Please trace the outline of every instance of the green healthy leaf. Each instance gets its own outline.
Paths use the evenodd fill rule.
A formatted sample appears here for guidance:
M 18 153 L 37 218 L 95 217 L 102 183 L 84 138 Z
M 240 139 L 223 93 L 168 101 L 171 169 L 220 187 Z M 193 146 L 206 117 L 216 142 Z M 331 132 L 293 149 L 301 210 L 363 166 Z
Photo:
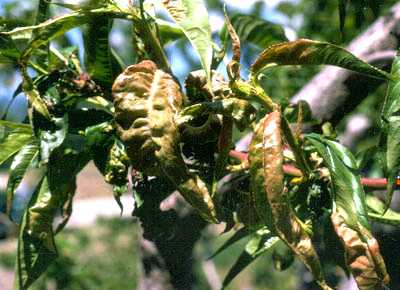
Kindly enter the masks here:
M 34 143 L 30 143 L 21 148 L 21 150 L 16 154 L 10 167 L 8 180 L 6 189 L 7 203 L 7 214 L 10 215 L 14 193 L 21 181 L 25 173 L 32 163 L 38 156 L 39 147 L 35 141 Z
M 242 227 L 233 234 L 226 242 L 211 255 L 208 259 L 212 259 L 235 243 L 250 235 L 254 233 L 254 230 L 244 227 Z
M 389 207 L 395 186 L 395 182 L 400 169 L 400 118 L 399 114 L 400 110 L 400 80 L 393 80 L 389 82 L 386 98 L 382 112 L 382 119 L 383 133 L 381 136 L 381 144 L 384 144 L 386 148 L 386 172 L 388 181 L 387 190 L 387 208 Z M 396 77 L 400 77 L 400 57 L 398 53 L 393 62 L 391 72 Z
M 249 42 L 263 48 L 279 42 L 287 41 L 284 30 L 280 25 L 265 20 L 253 15 L 247 15 L 238 13 L 233 15 L 230 19 L 231 23 L 239 37 L 241 42 L 244 43 Z M 225 44 L 224 47 L 227 47 L 229 39 L 227 30 L 225 25 L 221 31 L 220 34 L 221 41 Z
M 338 46 L 329 43 L 316 41 L 305 39 L 298 39 L 300 40 L 273 45 L 263 51 L 258 57 L 251 67 L 251 73 L 255 76 L 270 67 L 280 65 L 332 65 L 337 66 L 360 73 L 373 77 L 387 80 L 394 79 L 391 75 L 363 61 L 344 49 Z
M 356 162 L 353 156 L 349 150 L 340 144 L 334 141 L 328 140 L 317 134 L 312 133 L 305 136 L 305 137 L 314 147 L 318 153 L 323 159 L 330 172 L 333 194 L 333 198 L 336 206 L 341 216 L 345 218 L 346 224 L 355 229 L 358 229 L 358 222 L 367 229 L 370 229 L 366 210 L 365 195 L 360 179 Z
M 250 264 L 256 259 L 273 247 L 280 239 L 272 234 L 272 233 L 265 229 L 263 229 L 256 232 L 246 245 L 244 250 L 239 257 L 235 263 L 231 268 L 225 278 L 223 282 L 223 289 L 229 285 L 232 280 Z
M 29 143 L 31 143 L 34 139 L 33 133 L 31 128 L 29 125 L 25 124 L 16 123 L 0 120 L 0 165 L 7 160 L 13 155 L 19 151 L 20 151 L 22 147 Z
M 213 44 L 211 36 L 211 30 L 208 18 L 208 13 L 205 4 L 203 0 L 164 0 L 162 3 L 171 16 L 184 33 L 191 43 L 198 54 L 203 68 L 205 70 L 209 85 L 211 81 L 211 66 L 213 51 Z
M 377 222 L 391 225 L 398 226 L 400 225 L 400 213 L 390 209 L 390 208 L 385 211 L 386 207 L 384 203 L 374 196 L 368 195 L 366 201 L 368 208 L 368 214 L 369 218 Z

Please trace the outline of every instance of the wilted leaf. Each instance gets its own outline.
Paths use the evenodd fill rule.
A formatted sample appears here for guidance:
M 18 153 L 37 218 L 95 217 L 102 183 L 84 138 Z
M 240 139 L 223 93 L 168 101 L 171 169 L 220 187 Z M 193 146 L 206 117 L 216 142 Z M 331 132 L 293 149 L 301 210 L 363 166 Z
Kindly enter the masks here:
M 179 146 L 179 132 L 174 119 L 182 108 L 183 96 L 178 83 L 168 74 L 158 69 L 152 61 L 144 61 L 138 64 L 128 67 L 116 80 L 113 86 L 113 94 L 115 109 L 115 117 L 117 134 L 125 146 L 133 168 L 146 174 L 167 177 L 190 204 L 206 219 L 210 221 L 216 221 L 216 214 L 213 202 L 205 184 L 199 177 L 190 173 L 183 160 Z
M 34 139 L 33 133 L 31 128 L 29 125 L 25 124 L 11 122 L 0 120 L 0 148 L 1 146 L 0 155 L 0 165 L 4 162 L 17 152 L 21 150 L 21 148 L 27 144 L 32 142 Z
M 251 67 L 251 73 L 256 75 L 271 66 L 284 65 L 332 65 L 337 66 L 360 73 L 373 77 L 388 80 L 392 79 L 391 75 L 379 69 L 374 67 L 358 58 L 346 50 L 338 46 L 329 43 L 309 40 L 307 39 L 298 39 L 300 40 L 273 45 L 263 51 L 258 57 Z
M 6 189 L 7 201 L 7 212 L 10 216 L 14 193 L 32 162 L 38 157 L 38 153 L 39 149 L 37 143 L 33 142 L 24 146 L 20 150 L 15 156 L 9 170 L 9 176 Z
M 225 278 L 223 282 L 223 289 L 245 268 L 256 259 L 273 247 L 279 240 L 279 238 L 275 236 L 269 231 L 265 229 L 260 229 L 262 230 L 257 231 L 245 246 L 245 250 L 241 254 L 235 263 L 231 268 Z
M 300 221 L 296 216 L 290 207 L 288 195 L 284 188 L 283 157 L 283 144 L 281 128 L 281 115 L 280 111 L 274 111 L 266 116 L 263 122 L 263 159 L 264 179 L 263 183 L 265 188 L 266 198 L 270 205 L 275 230 L 278 235 L 306 266 L 313 275 L 317 283 L 324 289 L 330 289 L 326 284 L 318 256 L 315 250 L 311 240 Z
M 162 0 L 163 5 L 174 20 L 180 27 L 192 44 L 196 52 L 198 53 L 202 66 L 206 73 L 209 84 L 210 82 L 211 76 L 210 72 L 213 52 L 213 44 L 211 36 L 211 30 L 208 18 L 208 13 L 205 4 L 203 0 Z

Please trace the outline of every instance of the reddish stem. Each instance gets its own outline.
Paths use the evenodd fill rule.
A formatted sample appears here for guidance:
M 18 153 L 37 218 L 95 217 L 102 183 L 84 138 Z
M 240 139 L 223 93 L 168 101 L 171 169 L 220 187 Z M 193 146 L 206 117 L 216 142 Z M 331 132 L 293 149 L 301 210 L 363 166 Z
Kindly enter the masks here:
M 362 177 L 361 180 L 361 184 L 365 187 L 373 188 L 378 189 L 386 189 L 387 183 L 387 179 L 385 178 L 370 178 Z M 285 174 L 293 176 L 298 176 L 298 177 L 302 176 L 302 174 L 300 170 L 294 166 L 288 164 L 284 164 L 283 166 L 283 170 Z M 234 150 L 231 150 L 229 154 L 232 157 L 237 159 L 241 161 L 246 161 L 248 157 L 248 153 Z M 396 185 L 400 186 L 400 179 L 396 179 Z

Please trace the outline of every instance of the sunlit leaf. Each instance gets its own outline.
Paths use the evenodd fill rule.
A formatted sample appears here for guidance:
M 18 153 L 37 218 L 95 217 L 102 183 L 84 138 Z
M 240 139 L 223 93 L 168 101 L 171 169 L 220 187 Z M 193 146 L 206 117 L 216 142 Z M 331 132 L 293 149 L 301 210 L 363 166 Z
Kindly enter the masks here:
M 272 233 L 265 229 L 256 232 L 249 241 L 246 245 L 244 250 L 234 264 L 230 269 L 223 282 L 223 289 L 230 284 L 232 280 L 250 264 L 255 260 L 274 246 L 280 239 L 272 234 Z
M 338 46 L 329 43 L 309 40 L 307 39 L 298 39 L 300 40 L 273 45 L 263 51 L 258 57 L 251 67 L 251 74 L 256 75 L 270 67 L 280 65 L 332 65 L 337 66 L 360 73 L 373 77 L 388 80 L 392 79 L 392 75 L 374 67 L 358 58 L 346 50 Z
M 162 0 L 164 6 L 168 12 L 190 41 L 198 54 L 203 68 L 206 72 L 209 83 L 212 76 L 210 72 L 213 52 L 213 44 L 211 36 L 211 30 L 208 18 L 208 13 L 205 4 L 203 0 Z
M 36 142 L 25 145 L 20 150 L 15 156 L 11 164 L 9 171 L 9 176 L 6 189 L 7 201 L 7 213 L 10 214 L 11 210 L 14 193 L 32 162 L 38 157 L 38 153 L 39 149 L 37 143 Z

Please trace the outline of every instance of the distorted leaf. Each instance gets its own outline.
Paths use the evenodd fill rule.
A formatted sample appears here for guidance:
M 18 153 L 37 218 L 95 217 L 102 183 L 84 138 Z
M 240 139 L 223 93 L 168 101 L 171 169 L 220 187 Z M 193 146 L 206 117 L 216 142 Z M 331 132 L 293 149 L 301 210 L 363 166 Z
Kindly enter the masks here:
M 13 155 L 19 151 L 20 151 L 22 147 L 35 140 L 34 138 L 32 130 L 30 126 L 26 124 L 17 123 L 0 120 L 0 148 L 1 146 L 0 155 L 0 165 L 7 160 Z
M 255 260 L 274 246 L 280 239 L 267 230 L 263 229 L 256 232 L 249 241 L 246 245 L 244 250 L 234 264 L 230 269 L 223 282 L 223 289 L 230 284 L 231 281 L 250 264 Z
M 216 221 L 216 214 L 213 202 L 205 184 L 198 176 L 190 173 L 183 160 L 179 146 L 179 131 L 174 119 L 182 108 L 183 96 L 178 83 L 168 74 L 158 69 L 153 61 L 144 61 L 138 64 L 128 67 L 116 80 L 113 86 L 113 94 L 115 109 L 115 118 L 117 134 L 125 146 L 133 168 L 146 174 L 167 177 L 190 204 L 206 219 L 210 221 Z
M 182 30 L 193 46 L 199 56 L 201 64 L 207 75 L 208 83 L 210 83 L 211 77 L 211 66 L 213 50 L 213 44 L 211 36 L 211 30 L 208 18 L 208 13 L 205 4 L 203 0 L 161 0 L 164 6 L 173 19 Z
M 21 181 L 25 174 L 27 170 L 31 165 L 34 160 L 38 157 L 39 148 L 36 142 L 33 142 L 23 146 L 20 150 L 15 156 L 11 164 L 9 171 L 9 176 L 6 189 L 7 203 L 7 212 L 10 216 L 14 193 Z
M 337 66 L 360 73 L 373 77 L 388 80 L 393 78 L 390 74 L 372 66 L 358 58 L 348 51 L 338 46 L 329 43 L 316 41 L 305 39 L 298 39 L 300 40 L 273 45 L 263 51 L 258 57 L 251 67 L 251 72 L 253 75 L 257 75 L 269 67 L 280 65 L 332 65 Z
M 376 240 L 370 234 L 368 230 L 361 227 L 361 232 L 353 229 L 353 228 L 346 224 L 345 219 L 338 212 L 333 212 L 331 216 L 332 223 L 338 236 L 342 242 L 345 249 L 345 256 L 346 262 L 355 279 L 360 290 L 370 290 L 381 289 L 383 284 L 387 284 L 389 281 L 389 277 L 382 257 L 379 250 L 379 246 Z
M 290 206 L 288 194 L 284 187 L 283 158 L 283 144 L 281 128 L 281 115 L 280 111 L 274 111 L 266 116 L 263 120 L 263 140 L 262 145 L 263 155 L 264 183 L 266 198 L 270 205 L 275 230 L 278 235 L 306 266 L 313 275 L 317 283 L 324 289 L 330 289 L 326 284 L 318 256 L 310 238 L 300 220 L 295 215 Z
M 265 192 L 264 181 L 264 171 L 263 148 L 263 137 L 264 127 L 265 121 L 267 117 L 265 117 L 259 121 L 254 130 L 254 133 L 250 144 L 248 157 L 249 163 L 251 196 L 249 198 L 252 203 L 254 207 L 255 217 L 254 223 L 258 223 L 260 220 L 267 225 L 273 224 L 272 214 L 269 202 L 268 201 L 267 193 Z

